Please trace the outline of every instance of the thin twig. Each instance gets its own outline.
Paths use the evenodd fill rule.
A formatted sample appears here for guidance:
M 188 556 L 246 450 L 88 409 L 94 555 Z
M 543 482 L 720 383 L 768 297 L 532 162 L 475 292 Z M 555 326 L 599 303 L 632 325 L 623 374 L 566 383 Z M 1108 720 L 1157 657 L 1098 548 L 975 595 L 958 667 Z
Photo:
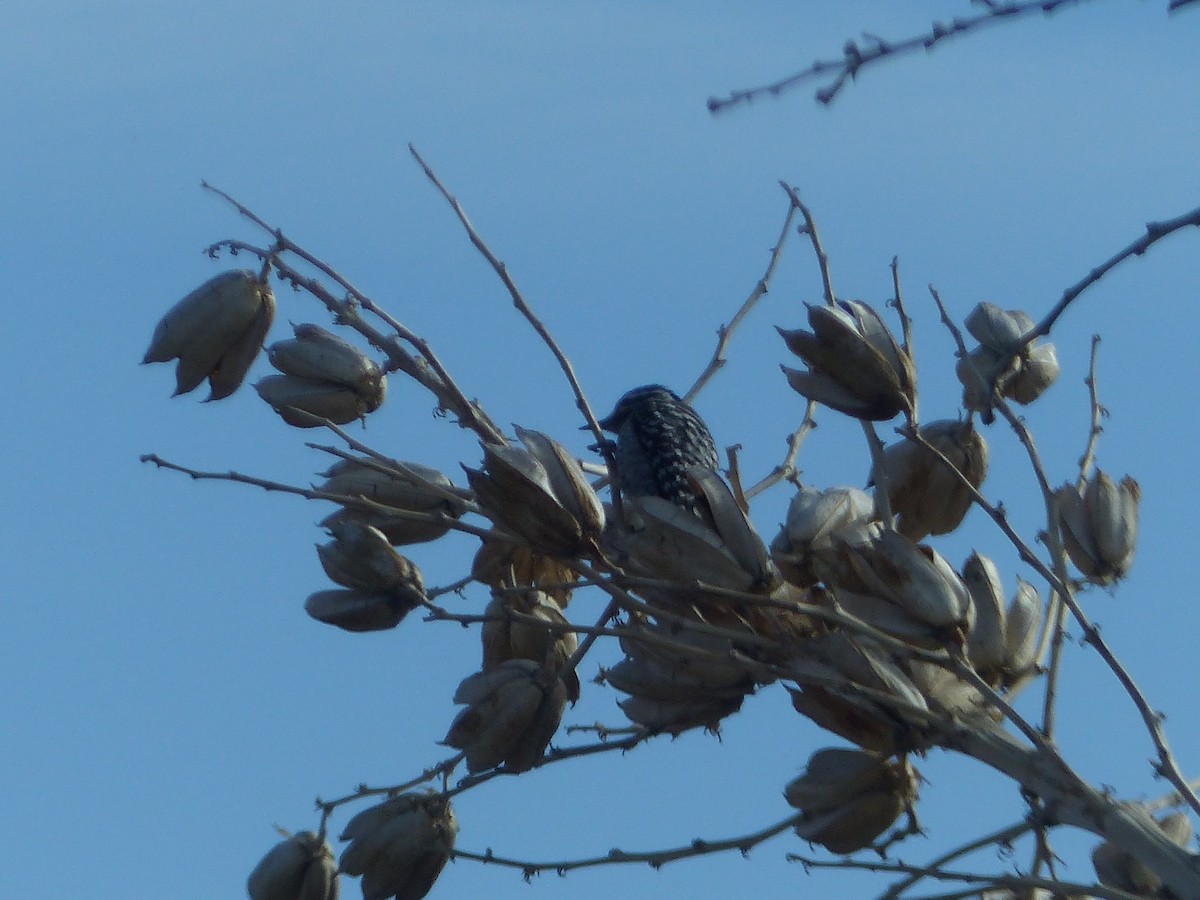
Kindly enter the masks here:
M 454 849 L 452 858 L 464 859 L 522 870 L 527 879 L 544 871 L 554 872 L 561 875 L 573 870 L 618 864 L 643 863 L 655 869 L 674 861 L 734 850 L 746 855 L 753 848 L 794 826 L 799 818 L 798 814 L 761 830 L 737 837 L 712 840 L 698 838 L 680 847 L 650 851 L 626 851 L 615 848 L 603 855 L 588 858 L 543 862 L 525 861 L 499 856 L 489 851 L 482 853 Z
M 836 296 L 833 289 L 829 261 L 822 244 L 815 220 L 810 210 L 799 197 L 798 189 L 781 181 L 780 184 L 789 195 L 794 206 L 799 209 L 805 221 L 800 231 L 808 236 L 812 245 L 817 258 L 823 284 L 824 298 L 827 305 L 836 306 Z
M 844 44 L 842 58 L 815 62 L 806 68 L 772 83 L 747 89 L 732 90 L 725 98 L 712 97 L 706 102 L 710 113 L 716 114 L 765 96 L 777 97 L 800 84 L 819 77 L 832 76 L 832 81 L 816 91 L 815 98 L 821 104 L 828 105 L 848 82 L 854 80 L 861 69 L 885 59 L 920 50 L 929 51 L 945 40 L 1002 20 L 1011 20 L 1039 11 L 1048 14 L 1065 5 L 1079 3 L 1085 0 L 1026 0 L 1026 2 L 989 3 L 985 12 L 977 16 L 953 19 L 950 24 L 935 21 L 928 32 L 904 40 L 890 41 L 871 35 L 865 35 L 866 43 L 861 46 L 852 39 Z M 1176 4 L 1194 0 L 1174 0 Z
M 1028 821 L 1022 821 L 974 839 L 941 855 L 892 885 L 885 894 L 881 895 L 879 900 L 898 900 L 903 892 L 941 868 L 947 863 L 987 846 L 994 844 L 1000 846 L 1010 843 L 1033 829 L 1034 825 Z

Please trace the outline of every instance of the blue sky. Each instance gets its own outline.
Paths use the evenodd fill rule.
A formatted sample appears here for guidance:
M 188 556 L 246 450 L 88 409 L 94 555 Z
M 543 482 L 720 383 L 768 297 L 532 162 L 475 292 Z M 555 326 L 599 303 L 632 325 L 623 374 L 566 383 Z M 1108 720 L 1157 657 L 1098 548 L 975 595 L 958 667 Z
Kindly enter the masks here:
M 313 828 L 312 797 L 404 780 L 443 756 L 454 685 L 477 666 L 477 634 L 415 618 L 389 634 L 347 635 L 309 620 L 303 598 L 328 585 L 313 551 L 323 507 L 226 483 L 197 483 L 138 463 L 140 453 L 305 484 L 327 463 L 247 390 L 214 405 L 176 397 L 169 368 L 137 366 L 160 313 L 222 267 L 200 252 L 218 238 L 259 236 L 198 183 L 216 183 L 333 265 L 431 343 L 496 421 L 547 430 L 583 454 L 586 443 L 562 375 L 405 149 L 412 141 L 450 187 L 574 362 L 592 403 L 605 410 L 629 387 L 653 380 L 686 389 L 710 357 L 716 333 L 758 281 L 787 207 L 778 179 L 797 185 L 818 218 L 839 295 L 881 303 L 890 293 L 889 261 L 897 255 L 916 332 L 924 418 L 954 417 L 953 347 L 926 296 L 932 282 L 959 318 L 981 299 L 1041 316 L 1074 281 L 1139 235 L 1142 225 L 1200 205 L 1198 12 L 1166 16 L 1166 2 L 1097 2 L 993 30 L 867 71 L 827 110 L 803 91 L 711 118 L 706 97 L 766 81 L 830 55 L 862 30 L 899 38 L 967 10 L 967 3 L 639 4 L 38 2 L 11 0 L 0 6 L 1 241 L 6 248 L 4 507 L 7 599 L 0 609 L 0 671 L 8 688 L 0 751 L 4 896 L 236 897 L 279 826 Z M 1086 365 L 1090 335 L 1102 333 L 1100 396 L 1109 413 L 1098 463 L 1142 483 L 1142 544 L 1128 583 L 1084 601 L 1158 709 L 1185 771 L 1200 772 L 1200 717 L 1191 701 L 1193 502 L 1197 359 L 1191 341 L 1200 235 L 1182 233 L 1116 271 L 1063 316 L 1054 335 L 1064 375 L 1028 416 L 1053 481 L 1068 480 L 1087 436 Z M 837 743 L 797 717 L 779 686 L 756 695 L 718 740 L 698 734 L 491 783 L 458 802 L 462 848 L 546 861 L 751 832 L 788 814 L 780 792 L 817 747 Z M 616 867 L 535 879 L 462 861 L 448 868 L 433 897 L 769 896 L 870 896 L 875 880 L 806 873 L 782 856 L 809 848 L 785 835 L 751 854 L 671 865 L 658 872 Z M 793 235 L 768 297 L 734 337 L 729 364 L 696 402 L 721 444 L 742 443 L 745 472 L 768 472 L 803 411 L 777 370 L 787 355 L 772 326 L 797 327 L 821 286 L 807 244 Z M 1060 744 L 1085 775 L 1130 799 L 1162 794 L 1145 761 L 1153 750 L 1110 674 L 1082 647 L 1069 647 Z M 899 854 L 916 862 L 1023 811 L 1003 780 L 936 752 L 923 762 L 922 837 Z M 429 396 L 393 377 L 388 405 L 368 422 L 365 438 L 388 453 L 458 473 L 480 455 L 470 435 L 433 416 Z M 862 484 L 868 459 L 857 426 L 825 413 L 799 459 L 806 482 Z M 1032 538 L 1040 509 L 1031 475 L 1011 436 L 994 426 L 988 495 Z M 1018 562 L 979 513 L 938 548 L 957 564 L 974 548 L 995 557 L 1012 591 Z M 473 547 L 461 536 L 410 552 L 433 585 L 457 578 Z M 613 694 L 593 686 L 565 722 L 621 724 Z M 327 322 L 313 300 L 284 293 L 273 341 L 291 321 Z M 1071 878 L 1090 880 L 1089 839 L 1056 839 Z M 756 502 L 752 518 L 769 539 L 789 500 L 782 488 Z M 591 621 L 600 598 L 577 598 L 581 618 Z

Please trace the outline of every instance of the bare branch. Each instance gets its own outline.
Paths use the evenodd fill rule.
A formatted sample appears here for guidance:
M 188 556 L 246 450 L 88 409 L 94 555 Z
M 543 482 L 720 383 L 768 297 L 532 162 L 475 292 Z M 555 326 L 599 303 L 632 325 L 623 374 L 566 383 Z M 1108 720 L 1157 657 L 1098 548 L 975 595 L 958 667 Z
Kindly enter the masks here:
M 977 30 L 1000 21 L 1011 21 L 1039 12 L 1049 15 L 1061 7 L 1081 3 L 1086 0 L 1025 0 L 1025 2 L 990 2 L 980 15 L 953 19 L 950 23 L 934 22 L 928 32 L 898 41 L 888 41 L 873 35 L 864 35 L 866 43 L 860 46 L 854 39 L 846 41 L 841 58 L 815 62 L 806 68 L 766 85 L 731 91 L 726 97 L 710 97 L 706 104 L 711 114 L 717 114 L 766 96 L 777 97 L 808 81 L 828 76 L 832 80 L 815 92 L 815 100 L 824 105 L 829 105 L 847 83 L 855 79 L 861 69 L 887 59 L 921 50 L 930 51 L 938 44 L 950 38 Z

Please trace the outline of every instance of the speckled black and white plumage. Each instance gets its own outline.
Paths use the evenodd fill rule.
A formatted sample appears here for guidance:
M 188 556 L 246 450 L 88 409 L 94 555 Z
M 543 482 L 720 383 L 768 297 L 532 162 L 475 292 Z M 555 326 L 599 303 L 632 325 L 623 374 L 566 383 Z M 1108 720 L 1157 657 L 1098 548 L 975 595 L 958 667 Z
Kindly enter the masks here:
M 687 477 L 688 467 L 698 466 L 717 471 L 719 463 L 716 445 L 706 425 L 693 409 L 667 388 L 657 384 L 638 387 L 625 394 L 618 402 L 612 413 L 598 423 L 605 429 L 617 435 L 616 463 L 618 484 L 623 494 L 630 496 L 659 496 L 692 511 L 696 511 L 696 496 Z

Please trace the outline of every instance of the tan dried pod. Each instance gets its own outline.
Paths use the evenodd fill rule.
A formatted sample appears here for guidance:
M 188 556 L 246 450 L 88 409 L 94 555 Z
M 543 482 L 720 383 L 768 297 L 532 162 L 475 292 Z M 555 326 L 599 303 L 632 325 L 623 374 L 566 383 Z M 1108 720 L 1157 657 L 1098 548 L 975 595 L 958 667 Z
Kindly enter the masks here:
M 534 661 L 515 659 L 502 662 L 496 669 L 471 675 L 461 683 L 454 697 L 454 702 L 468 704 L 455 718 L 443 743 L 464 751 L 469 771 L 473 773 L 505 763 L 508 770 L 515 773 L 529 770 L 538 762 L 559 724 L 567 701 L 566 688 L 560 677 Z
M 1028 405 L 1040 397 L 1058 378 L 1060 369 L 1054 344 L 1037 344 L 1027 351 L 1026 355 L 1021 358 L 1016 372 L 1007 380 L 1002 389 L 1003 395 L 1022 405 Z
M 945 534 L 957 528 L 971 507 L 972 493 L 955 472 L 925 446 L 913 440 L 905 439 L 884 450 L 883 463 L 891 509 L 898 515 L 897 530 L 910 540 L 918 541 L 931 534 Z M 947 458 L 974 488 L 978 489 L 987 476 L 989 454 L 986 442 L 969 421 L 942 420 L 920 428 L 920 436 Z M 873 467 L 869 484 L 879 484 L 878 472 Z
M 963 565 L 962 578 L 970 594 L 975 614 L 974 623 L 967 637 L 967 656 L 972 666 L 983 679 L 993 686 L 997 685 L 1008 660 L 1007 627 L 1002 583 L 998 569 L 991 560 L 974 551 Z
M 322 474 L 327 479 L 316 488 L 326 493 L 366 499 L 396 511 L 365 509 L 355 506 L 345 506 L 321 521 L 321 526 L 331 528 L 341 522 L 352 520 L 378 528 L 392 545 L 404 545 L 434 540 L 446 534 L 452 526 L 442 518 L 457 519 L 469 508 L 449 479 L 438 470 L 412 462 L 383 463 L 366 457 L 340 460 Z
M 782 367 L 790 385 L 807 398 L 856 418 L 883 421 L 913 407 L 915 395 L 915 370 L 911 360 L 872 308 L 858 301 L 841 301 L 836 307 L 809 306 L 808 316 L 813 332 L 778 330 L 792 352 L 803 359 L 810 366 L 808 373 Z
M 970 627 L 973 610 L 966 587 L 953 569 L 931 548 L 919 547 L 895 531 L 885 530 L 869 544 L 844 547 L 846 557 L 866 588 L 865 593 L 870 593 L 892 602 L 914 617 L 935 627 Z
M 788 581 L 802 587 L 809 587 L 821 580 L 814 567 L 814 552 L 832 547 L 831 535 L 856 524 L 869 522 L 874 513 L 872 500 L 864 491 L 850 487 L 835 487 L 822 490 L 801 486 L 790 502 L 784 526 L 771 544 L 770 551 L 773 560 Z
M 717 732 L 722 719 L 738 711 L 742 704 L 744 696 L 664 700 L 634 695 L 618 703 L 626 717 L 631 721 L 653 732 L 664 732 L 675 736 L 694 728 L 702 728 L 711 732 Z
M 1162 887 L 1161 879 L 1142 863 L 1117 845 L 1106 841 L 1097 846 L 1092 854 L 1092 861 L 1099 881 L 1105 886 L 1141 896 L 1156 896 Z M 1127 810 L 1158 826 L 1179 847 L 1187 847 L 1194 835 L 1190 820 L 1186 814 L 1176 811 L 1155 819 L 1151 817 L 1148 809 L 1143 804 L 1126 804 Z
M 1105 585 L 1124 576 L 1132 564 L 1136 548 L 1140 494 L 1140 488 L 1135 480 L 1126 475 L 1119 484 L 1098 469 L 1088 481 L 1082 495 L 1073 485 L 1066 484 L 1056 492 L 1060 525 L 1064 546 L 1071 560 L 1090 582 Z
M 404 793 L 361 812 L 348 822 L 339 839 L 351 842 L 341 856 L 340 869 L 349 875 L 362 876 L 362 895 L 369 900 L 384 900 L 391 897 L 418 900 L 428 894 L 452 853 L 459 828 L 449 799 L 430 791 L 423 793 Z
M 1005 353 L 1010 352 L 1026 334 L 1033 330 L 1035 323 L 1022 311 L 1005 311 L 992 303 L 982 302 L 975 306 L 964 321 L 967 331 L 984 346 L 992 350 Z
M 275 299 L 268 285 L 260 281 L 256 273 L 248 270 L 236 270 L 219 274 L 191 292 L 168 311 L 158 323 L 142 363 L 178 361 L 176 395 L 190 392 L 208 377 L 211 389 L 210 401 L 231 395 L 240 385 L 257 354 L 274 319 Z
M 1033 586 L 1018 577 L 1018 587 L 1006 614 L 1004 678 L 1006 686 L 1012 687 L 1033 674 L 1037 664 L 1038 637 L 1043 626 L 1045 611 L 1039 594 Z
M 794 709 L 818 725 L 866 749 L 884 755 L 922 748 L 928 744 L 921 731 L 928 721 L 928 707 L 924 698 L 907 674 L 873 643 L 865 639 L 852 639 L 840 631 L 803 642 L 800 655 L 786 665 L 788 676 L 796 682 L 796 688 L 788 688 Z M 895 697 L 894 705 L 886 700 Z
M 270 375 L 262 378 L 253 386 L 260 397 L 274 409 L 287 424 L 301 428 L 321 427 L 323 423 L 317 419 L 326 419 L 338 425 L 344 425 L 361 418 L 367 412 L 358 395 L 350 388 L 326 382 L 318 382 L 287 375 Z
M 318 556 L 327 575 L 335 582 L 342 586 L 366 592 L 415 592 L 417 596 L 423 597 L 423 582 L 419 571 L 411 561 L 397 553 L 380 530 L 353 520 L 331 523 L 328 529 L 334 540 L 324 545 L 317 545 Z
M 387 630 L 396 627 L 416 605 L 417 592 L 368 592 L 346 589 L 330 589 L 311 594 L 306 601 L 305 610 L 314 619 L 353 632 L 361 632 Z
M 517 448 L 484 443 L 484 469 L 477 470 L 464 467 L 471 487 L 475 492 L 479 503 L 493 521 L 542 552 L 552 555 L 569 557 L 589 553 L 599 533 L 593 530 L 594 519 L 582 523 L 556 495 L 548 473 L 537 457 L 528 451 Z M 569 497 L 570 502 L 578 502 L 578 497 Z
M 605 524 L 604 506 L 584 474 L 577 460 L 559 443 L 541 432 L 524 429 L 519 426 L 515 428 L 518 437 L 546 472 L 553 495 L 580 524 L 582 532 L 587 535 L 597 536 L 603 532 Z
M 327 382 L 349 388 L 361 397 L 367 412 L 375 411 L 382 402 L 386 391 L 386 379 L 381 367 L 353 345 L 325 329 L 313 324 L 304 323 L 293 326 L 295 338 L 274 343 L 267 349 L 268 357 L 273 366 L 282 373 L 310 381 Z
M 677 583 L 691 591 L 698 582 L 730 590 L 749 591 L 755 588 L 759 571 L 747 571 L 717 533 L 696 516 L 664 498 L 652 496 L 637 496 L 623 499 L 626 516 L 633 526 L 630 532 L 611 535 L 617 543 L 617 551 L 628 558 L 630 569 L 641 574 Z
M 498 591 L 519 587 L 534 588 L 542 592 L 561 609 L 566 609 L 572 593 L 571 585 L 579 576 L 567 563 L 537 552 L 527 545 L 514 543 L 502 537 L 485 537 L 472 562 L 471 574 L 474 579 Z
M 558 606 L 543 591 L 531 591 L 494 596 L 485 609 L 485 615 L 492 617 L 482 625 L 483 671 L 490 671 L 508 659 L 524 659 L 543 664 L 555 672 L 561 671 L 578 646 L 576 633 L 565 629 L 570 625 Z M 565 681 L 570 702 L 578 701 L 580 685 L 577 673 L 572 670 L 566 673 Z M 537 619 L 545 625 L 512 619 L 510 611 Z
M 811 757 L 805 772 L 786 787 L 785 799 L 804 814 L 794 829 L 799 836 L 839 854 L 852 853 L 869 845 L 893 824 L 906 807 L 915 800 L 917 792 L 916 772 L 908 761 L 894 761 L 863 751 L 825 749 L 817 752 Z
M 337 868 L 332 850 L 327 843 L 309 830 L 293 834 L 274 846 L 259 862 L 248 878 L 247 889 L 250 900 L 338 900 Z

